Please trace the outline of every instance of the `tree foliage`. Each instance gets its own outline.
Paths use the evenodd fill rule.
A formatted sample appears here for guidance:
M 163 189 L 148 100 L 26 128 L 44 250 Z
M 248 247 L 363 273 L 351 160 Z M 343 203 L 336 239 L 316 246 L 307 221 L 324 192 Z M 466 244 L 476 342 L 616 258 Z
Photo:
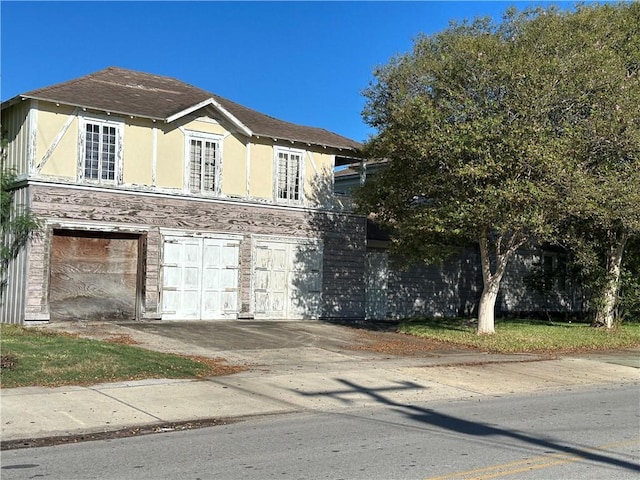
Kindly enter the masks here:
M 573 247 L 581 242 L 597 249 L 599 239 L 585 239 L 578 234 L 597 220 L 599 235 L 630 234 L 636 221 L 629 207 L 636 201 L 638 165 L 636 156 L 638 97 L 627 95 L 638 67 L 625 59 L 636 57 L 639 34 L 631 38 L 633 19 L 628 18 L 629 6 L 581 7 L 574 12 L 538 9 L 524 12 L 508 11 L 500 25 L 484 19 L 452 25 L 440 34 L 418 37 L 411 52 L 398 56 L 374 71 L 374 80 L 366 91 L 365 121 L 378 131 L 365 146 L 369 158 L 385 159 L 387 165 L 358 192 L 358 204 L 364 213 L 373 213 L 377 221 L 392 230 L 395 250 L 415 260 L 433 260 L 434 252 L 454 245 L 477 244 L 480 248 L 484 286 L 479 308 L 479 333 L 492 333 L 494 304 L 505 268 L 516 249 L 529 241 L 564 240 Z M 623 19 L 628 27 L 618 28 Z
M 22 205 L 17 205 L 14 201 L 14 189 L 17 183 L 17 176 L 14 170 L 7 168 L 5 164 L 6 142 L 3 138 L 0 145 L 0 261 L 0 298 L 2 298 L 7 279 L 6 275 L 9 262 L 14 259 L 32 235 L 40 230 L 40 221 L 27 209 Z
M 573 252 L 590 292 L 596 325 L 612 326 L 621 279 L 625 248 L 640 231 L 640 3 L 614 5 L 582 6 L 573 14 L 556 19 L 538 19 L 539 33 L 552 39 L 555 32 L 554 49 L 546 48 L 544 53 L 562 65 L 556 103 L 562 129 L 559 135 L 563 168 L 559 177 L 559 195 L 566 207 L 564 216 L 559 223 L 563 241 Z
M 435 248 L 456 244 L 476 244 L 480 247 L 484 285 L 479 310 L 479 333 L 493 333 L 493 311 L 500 283 L 508 261 L 519 247 L 532 237 L 541 238 L 550 234 L 548 217 L 553 209 L 553 192 L 549 179 L 554 167 L 552 159 L 541 145 L 541 138 L 551 133 L 545 117 L 546 97 L 538 95 L 545 71 L 539 71 L 524 42 L 514 41 L 521 20 L 512 14 L 498 27 L 487 20 L 453 25 L 443 33 L 418 38 L 411 53 L 397 57 L 374 73 L 376 80 L 365 93 L 368 101 L 364 114 L 366 121 L 379 132 L 367 145 L 368 156 L 387 159 L 388 165 L 359 192 L 359 204 L 363 211 L 374 213 L 377 220 L 393 229 L 396 249 L 405 255 L 423 258 Z

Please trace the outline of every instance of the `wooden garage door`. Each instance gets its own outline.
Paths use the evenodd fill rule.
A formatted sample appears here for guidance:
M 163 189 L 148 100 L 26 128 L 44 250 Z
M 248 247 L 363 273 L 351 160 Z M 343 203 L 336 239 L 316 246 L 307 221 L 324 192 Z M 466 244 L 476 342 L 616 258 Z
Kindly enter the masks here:
M 192 237 L 166 236 L 164 240 L 163 255 L 162 318 L 175 320 L 236 318 L 238 310 L 239 241 L 235 240 Z
M 139 236 L 122 234 L 111 234 L 70 231 L 55 231 L 52 237 L 51 252 L 49 301 L 51 320 L 96 320 L 100 319 L 131 320 L 136 318 L 136 310 Z
M 319 243 L 312 241 L 279 241 L 261 240 L 254 243 L 253 260 L 253 283 L 254 313 L 258 318 L 291 319 L 318 318 L 320 310 L 322 279 L 322 249 Z

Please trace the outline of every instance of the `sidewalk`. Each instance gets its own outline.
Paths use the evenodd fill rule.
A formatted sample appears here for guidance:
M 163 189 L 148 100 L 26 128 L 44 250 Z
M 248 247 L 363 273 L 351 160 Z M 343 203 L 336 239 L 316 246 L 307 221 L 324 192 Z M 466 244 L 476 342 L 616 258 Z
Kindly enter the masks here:
M 456 352 L 427 358 L 383 358 L 376 360 L 357 358 L 332 353 L 321 363 L 315 361 L 319 353 L 311 349 L 296 349 L 296 356 L 306 356 L 299 364 L 305 367 L 270 370 L 266 364 L 238 374 L 197 381 L 185 380 L 151 380 L 104 384 L 87 387 L 66 387 L 52 388 L 30 387 L 1 390 L 1 440 L 14 444 L 22 440 L 116 431 L 121 429 L 180 422 L 217 419 L 223 421 L 242 417 L 310 411 L 332 412 L 376 405 L 376 394 L 397 403 L 432 402 L 514 394 L 532 394 L 573 387 L 613 384 L 640 383 L 640 358 L 638 349 L 615 354 L 597 354 L 548 360 L 534 355 L 494 355 Z

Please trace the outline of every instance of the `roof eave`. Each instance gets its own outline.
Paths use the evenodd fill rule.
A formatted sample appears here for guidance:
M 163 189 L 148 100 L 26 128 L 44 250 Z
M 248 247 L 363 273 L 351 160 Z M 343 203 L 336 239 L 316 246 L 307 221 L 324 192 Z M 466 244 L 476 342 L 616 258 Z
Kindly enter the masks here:
M 3 110 L 23 101 L 28 98 L 23 95 L 18 95 L 5 101 L 0 105 L 0 109 Z
M 276 136 L 272 134 L 254 132 L 253 136 L 257 138 L 263 137 L 266 138 L 270 138 L 277 142 L 279 141 L 302 144 L 304 144 L 308 146 L 313 145 L 318 146 L 324 148 L 329 148 L 341 151 L 359 152 L 359 148 L 354 146 L 350 146 L 339 144 L 328 143 L 324 142 L 322 143 L 299 139 L 284 137 L 280 136 Z
M 115 115 L 149 119 L 153 121 L 164 121 L 165 119 L 138 113 L 109 109 L 105 109 L 104 107 L 100 107 L 58 100 L 50 98 L 25 95 L 18 96 L 23 100 L 29 99 L 48 102 L 58 105 L 65 105 L 80 108 L 84 110 L 92 110 L 101 111 L 110 114 L 115 114 Z M 10 102 L 14 100 L 15 99 L 11 99 Z

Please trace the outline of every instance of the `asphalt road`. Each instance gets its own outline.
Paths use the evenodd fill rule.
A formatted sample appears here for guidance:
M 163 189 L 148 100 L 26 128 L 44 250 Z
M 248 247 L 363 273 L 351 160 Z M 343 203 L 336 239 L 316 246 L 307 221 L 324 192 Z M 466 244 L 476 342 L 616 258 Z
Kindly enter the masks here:
M 2 451 L 1 479 L 5 480 L 43 478 L 60 479 L 270 479 L 478 479 L 501 478 L 518 479 L 611 480 L 640 478 L 640 393 L 637 386 L 611 386 L 532 395 L 499 397 L 440 403 L 402 405 L 388 400 L 384 391 L 369 393 L 377 402 L 376 408 L 346 410 L 340 413 L 308 413 L 248 419 L 241 423 L 197 430 L 38 448 Z

